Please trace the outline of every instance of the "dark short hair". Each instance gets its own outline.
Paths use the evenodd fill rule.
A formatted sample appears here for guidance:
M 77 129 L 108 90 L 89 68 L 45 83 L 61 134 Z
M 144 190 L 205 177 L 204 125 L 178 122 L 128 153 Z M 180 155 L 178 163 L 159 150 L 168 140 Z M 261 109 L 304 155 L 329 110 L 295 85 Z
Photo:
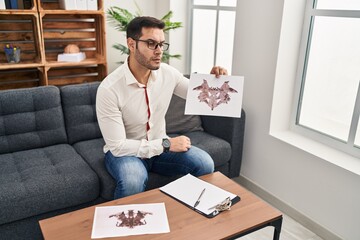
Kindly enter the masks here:
M 127 27 L 126 33 L 126 37 L 128 38 L 139 39 L 141 36 L 142 32 L 142 28 L 153 28 L 164 29 L 165 25 L 166 24 L 162 21 L 156 18 L 148 16 L 143 16 L 141 17 L 136 17 L 132 20 L 129 23 Z

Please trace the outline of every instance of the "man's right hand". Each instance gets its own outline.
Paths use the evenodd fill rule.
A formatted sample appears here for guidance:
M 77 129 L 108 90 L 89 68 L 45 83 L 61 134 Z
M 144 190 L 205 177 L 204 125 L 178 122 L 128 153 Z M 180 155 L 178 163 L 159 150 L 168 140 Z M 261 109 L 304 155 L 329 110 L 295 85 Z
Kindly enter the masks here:
M 191 142 L 189 138 L 185 136 L 177 136 L 179 137 L 169 138 L 169 139 L 171 143 L 170 147 L 170 151 L 175 152 L 184 152 L 189 150 L 191 146 Z

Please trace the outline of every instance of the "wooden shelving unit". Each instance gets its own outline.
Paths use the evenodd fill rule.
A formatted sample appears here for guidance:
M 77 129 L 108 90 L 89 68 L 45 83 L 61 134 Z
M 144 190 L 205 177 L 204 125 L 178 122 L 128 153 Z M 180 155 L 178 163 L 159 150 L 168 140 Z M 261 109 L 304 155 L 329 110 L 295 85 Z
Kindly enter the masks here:
M 57 86 L 87 82 L 101 81 L 107 74 L 105 31 L 105 19 L 102 0 L 98 0 L 98 10 L 64 10 L 60 9 L 58 1 L 38 0 L 33 0 L 32 9 L 0 10 L 0 89 L 4 89 L 28 87 L 47 85 L 57 85 Z M 69 44 L 75 44 L 79 46 L 80 50 L 86 54 L 86 59 L 80 62 L 57 62 L 57 55 L 63 53 L 64 47 Z M 18 63 L 7 63 L 5 55 L 3 50 L 6 44 L 11 44 L 21 49 L 21 61 Z

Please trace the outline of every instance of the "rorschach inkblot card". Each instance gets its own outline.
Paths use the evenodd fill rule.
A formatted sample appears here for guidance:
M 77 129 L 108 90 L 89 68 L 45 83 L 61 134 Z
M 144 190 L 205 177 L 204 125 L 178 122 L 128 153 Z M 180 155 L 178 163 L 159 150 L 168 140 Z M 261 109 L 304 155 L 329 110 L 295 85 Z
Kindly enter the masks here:
M 91 237 L 93 239 L 126 236 L 148 234 L 166 233 L 170 231 L 168 220 L 164 203 L 154 203 L 150 204 L 135 204 L 127 205 L 105 206 L 95 208 L 94 219 Z
M 206 115 L 230 117 L 234 117 L 241 118 L 242 101 L 244 80 L 244 76 L 234 76 L 222 75 L 218 78 L 211 74 L 191 74 L 189 82 L 185 110 L 185 115 Z

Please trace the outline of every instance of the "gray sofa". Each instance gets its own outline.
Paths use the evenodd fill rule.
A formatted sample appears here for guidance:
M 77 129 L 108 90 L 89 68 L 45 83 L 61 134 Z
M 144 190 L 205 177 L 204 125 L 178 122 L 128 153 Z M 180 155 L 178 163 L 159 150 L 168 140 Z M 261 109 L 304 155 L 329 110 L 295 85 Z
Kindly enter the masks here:
M 0 239 L 42 239 L 38 221 L 49 217 L 113 199 L 115 182 L 107 172 L 103 162 L 104 154 L 102 149 L 104 144 L 97 122 L 95 108 L 96 91 L 99 83 L 70 85 L 59 88 L 52 86 L 13 90 L 0 91 Z M 166 118 L 167 122 L 167 130 L 170 135 L 184 134 L 190 137 L 193 144 L 209 152 L 215 162 L 216 171 L 220 171 L 231 178 L 239 175 L 241 163 L 245 120 L 245 112 L 240 119 L 215 117 L 183 116 L 184 100 L 174 97 L 169 108 Z M 148 189 L 159 187 L 174 179 L 150 173 Z

